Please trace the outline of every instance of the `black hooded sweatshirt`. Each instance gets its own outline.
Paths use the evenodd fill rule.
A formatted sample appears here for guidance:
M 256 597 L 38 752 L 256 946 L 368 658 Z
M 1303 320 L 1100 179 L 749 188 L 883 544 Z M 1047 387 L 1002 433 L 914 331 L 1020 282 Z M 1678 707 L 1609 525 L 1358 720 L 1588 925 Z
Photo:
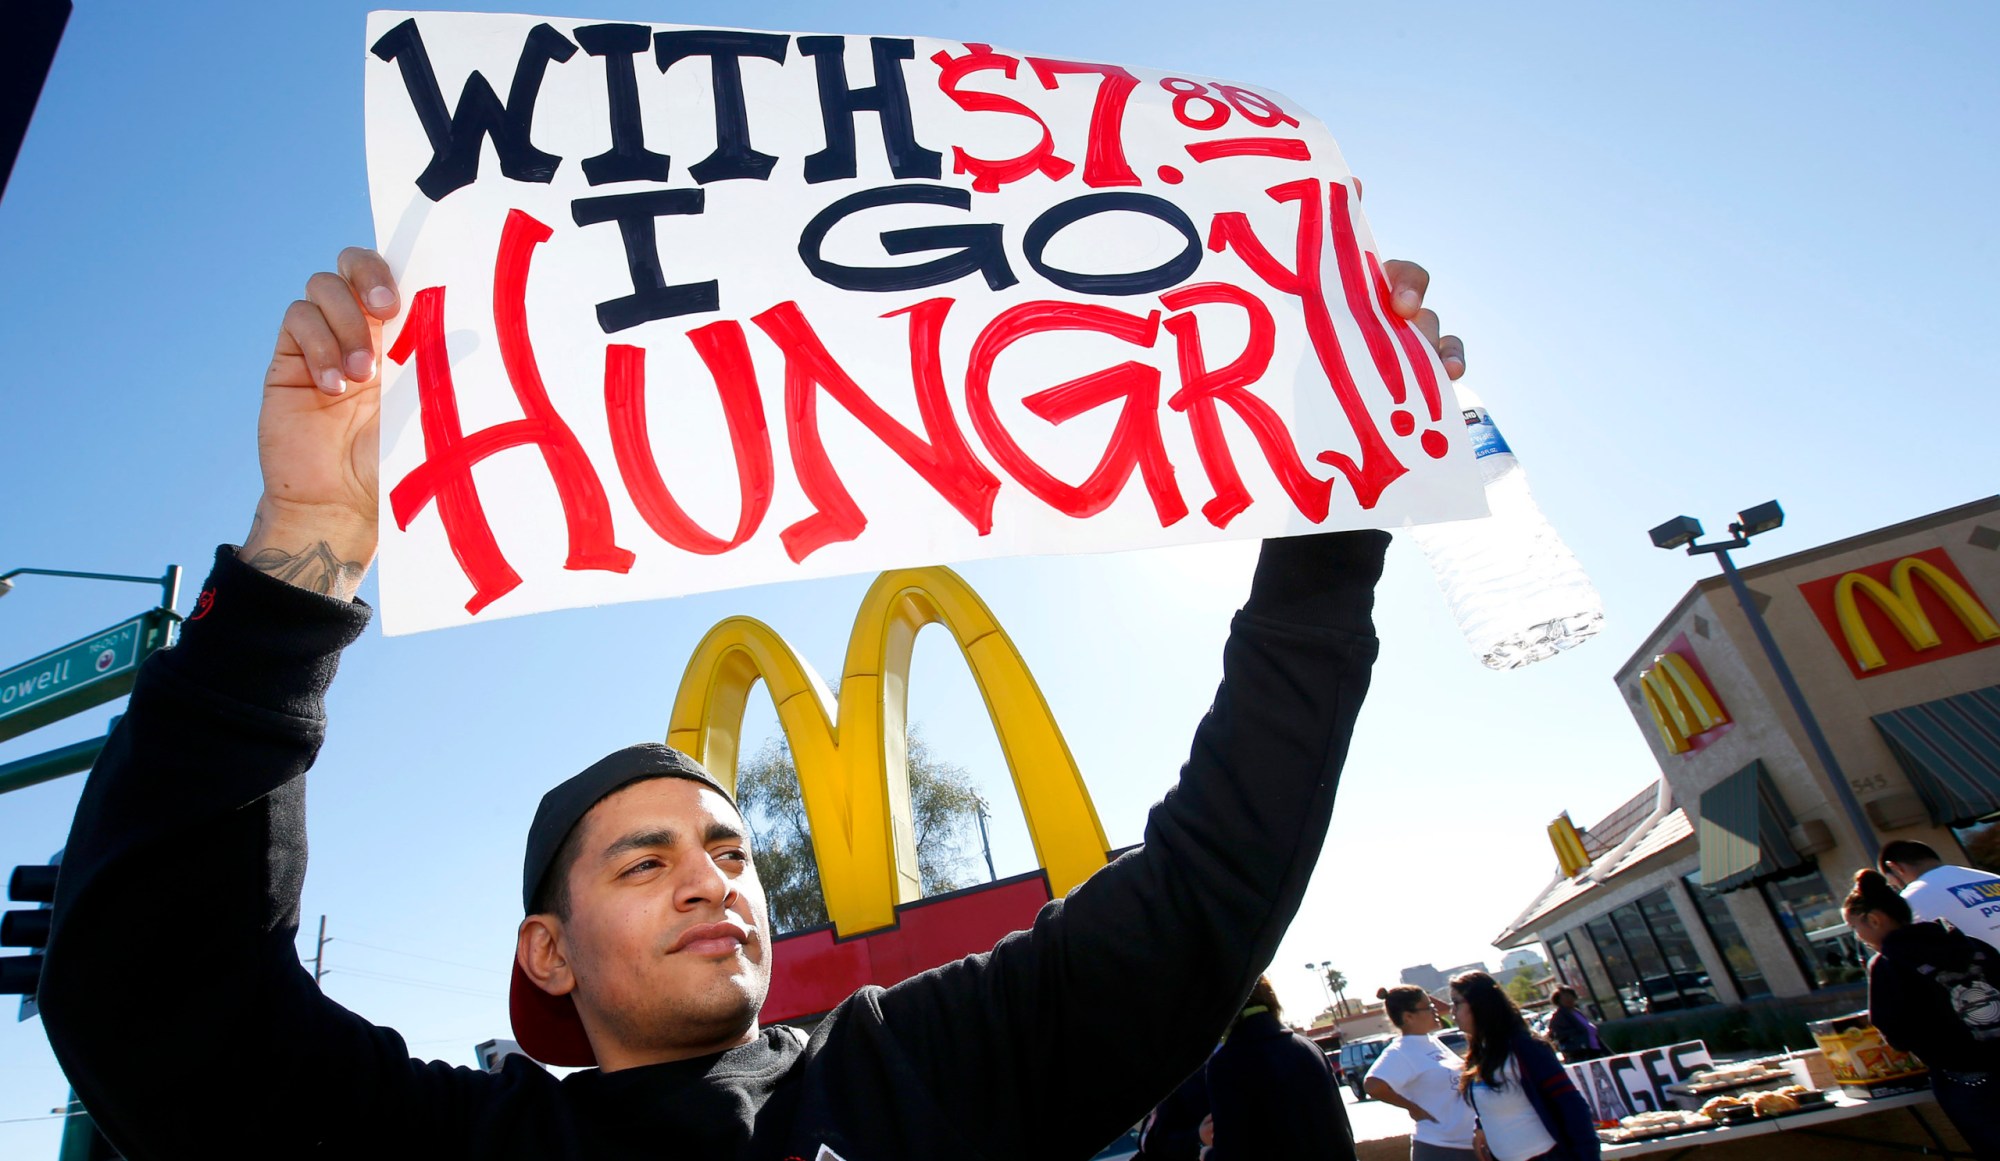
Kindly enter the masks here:
M 316 1157 L 864 1161 L 1089 1157 L 1198 1068 L 1275 950 L 1301 899 L 1328 826 L 1338 777 L 1377 648 L 1369 614 L 1388 536 L 1364 531 L 1269 541 L 1223 652 L 1223 680 L 1175 789 L 1150 812 L 1143 847 L 1108 866 L 991 951 L 843 1001 L 810 1035 L 768 1026 L 750 1044 L 709 1057 L 560 1079 L 516 1058 L 499 1075 L 412 1058 L 402 1038 L 325 998 L 299 963 L 294 944 L 306 857 L 305 778 L 324 733 L 323 698 L 341 650 L 364 630 L 366 606 L 326 599 L 255 572 L 224 550 L 178 645 L 151 658 L 83 793 L 63 865 L 40 997 L 51 1042 L 82 1103 L 129 1158 Z M 183 939 L 186 883 L 204 884 L 200 955 L 158 957 L 135 969 L 130 948 Z
M 1354 1155 L 1352 1136 L 1330 1064 L 1317 1045 L 1284 1025 L 1275 1014 L 1265 1010 L 1245 1014 L 1206 1066 L 1206 1078 L 1214 1120 L 1211 1161 L 1319 1161 L 1323 1158 Z
M 1958 1072 L 2000 1071 L 2000 950 L 1944 924 L 1934 921 L 1911 923 L 1889 933 L 1868 967 L 1870 1021 L 1896 1049 L 1914 1054 L 1930 1068 Z

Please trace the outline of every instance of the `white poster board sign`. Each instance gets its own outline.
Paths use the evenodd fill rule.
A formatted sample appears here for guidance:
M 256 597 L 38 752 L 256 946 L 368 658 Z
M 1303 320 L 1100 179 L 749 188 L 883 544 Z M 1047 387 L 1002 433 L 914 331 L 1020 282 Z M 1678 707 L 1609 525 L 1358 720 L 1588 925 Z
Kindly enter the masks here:
M 1380 258 L 1338 148 L 1326 128 L 1282 94 L 1205 78 L 926 38 L 816 35 L 484 14 L 375 12 L 367 22 L 367 154 L 377 241 L 403 288 L 404 313 L 386 327 L 381 452 L 384 629 L 394 634 L 550 609 L 999 555 L 1091 551 L 1472 517 L 1485 509 L 1450 385 L 1422 336 L 1388 309 Z
M 1612 1056 L 1565 1066 L 1570 1079 L 1590 1104 L 1597 1121 L 1606 1122 L 1641 1113 L 1670 1110 L 1676 1107 L 1666 1090 L 1669 1085 L 1684 1083 L 1697 1072 L 1712 1067 L 1712 1058 L 1704 1042 L 1697 1040 Z

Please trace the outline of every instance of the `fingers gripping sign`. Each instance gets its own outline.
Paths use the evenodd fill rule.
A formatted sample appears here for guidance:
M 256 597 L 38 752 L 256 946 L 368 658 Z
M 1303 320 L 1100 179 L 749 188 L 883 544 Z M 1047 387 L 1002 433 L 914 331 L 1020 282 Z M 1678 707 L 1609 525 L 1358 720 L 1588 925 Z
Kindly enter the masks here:
M 366 384 L 374 380 L 382 324 L 395 316 L 399 301 L 387 263 L 373 251 L 350 246 L 338 256 L 339 273 L 321 272 L 308 279 L 305 298 L 294 302 L 285 315 L 265 387 L 316 388 L 328 395 L 343 395 L 349 383 Z
M 323 591 L 349 595 L 375 550 L 379 393 L 382 327 L 400 310 L 400 298 L 386 262 L 372 250 L 350 248 L 340 253 L 336 272 L 319 272 L 307 280 L 304 296 L 287 307 L 266 376 L 257 438 L 265 490 L 242 555 L 256 566 Z
M 1431 280 L 1426 269 L 1414 263 L 1400 260 L 1389 260 L 1382 265 L 1391 287 L 1391 306 L 1399 316 L 1412 322 L 1437 352 L 1451 380 L 1458 380 L 1465 372 L 1464 345 L 1457 335 L 1440 335 L 1440 323 L 1436 312 L 1422 307 Z
M 1389 260 L 1383 263 L 1383 271 L 1391 287 L 1390 305 L 1399 316 L 1414 323 L 1438 353 L 1449 378 L 1455 381 L 1463 376 L 1466 366 L 1462 339 L 1455 335 L 1439 336 L 1439 321 L 1436 312 L 1421 308 L 1430 282 L 1428 271 L 1418 264 L 1401 260 Z M 1352 180 L 1357 201 L 1363 197 L 1363 181 L 1357 177 Z

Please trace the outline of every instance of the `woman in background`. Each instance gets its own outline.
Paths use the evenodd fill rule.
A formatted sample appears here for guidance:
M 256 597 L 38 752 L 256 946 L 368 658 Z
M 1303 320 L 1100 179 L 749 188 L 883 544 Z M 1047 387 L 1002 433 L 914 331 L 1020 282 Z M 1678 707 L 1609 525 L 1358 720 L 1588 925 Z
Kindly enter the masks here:
M 1553 1049 L 1530 1032 L 1514 1003 L 1486 971 L 1470 971 L 1450 980 L 1454 1018 L 1468 1037 L 1468 1051 L 1459 1076 L 1459 1092 L 1475 1112 L 1475 1150 L 1495 1161 L 1597 1161 L 1601 1154 L 1590 1106 L 1569 1080 Z
M 1844 918 L 1859 940 L 1875 952 L 1868 965 L 1870 1021 L 1893 1047 L 1917 1056 L 1929 1068 L 1937 1104 L 1967 1140 L 1979 1161 L 2000 1161 L 2000 950 L 1939 922 L 1914 922 L 1911 907 L 1879 871 L 1861 870 L 1843 906 Z
M 1476 1161 L 1473 1149 L 1474 1121 L 1471 1108 L 1459 1098 L 1457 1080 L 1462 1061 L 1433 1035 L 1442 1026 L 1436 1006 L 1442 1008 L 1425 990 L 1412 984 L 1378 991 L 1376 996 L 1384 1001 L 1387 1018 L 1396 1026 L 1401 1035 L 1381 1052 L 1369 1069 L 1363 1086 L 1369 1096 L 1408 1111 L 1414 1121 L 1410 1161 Z
M 1579 1011 L 1579 995 L 1573 987 L 1561 985 L 1552 993 L 1554 1009 L 1547 1027 L 1548 1038 L 1553 1040 L 1565 1063 L 1572 1064 L 1608 1056 L 1599 1038 L 1595 1025 Z

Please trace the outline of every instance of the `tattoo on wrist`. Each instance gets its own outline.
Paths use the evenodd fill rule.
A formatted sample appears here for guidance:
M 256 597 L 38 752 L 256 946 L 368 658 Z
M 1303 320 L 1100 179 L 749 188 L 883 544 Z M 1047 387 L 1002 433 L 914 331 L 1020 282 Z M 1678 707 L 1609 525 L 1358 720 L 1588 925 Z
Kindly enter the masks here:
M 274 547 L 262 548 L 241 558 L 249 566 L 291 584 L 328 596 L 348 597 L 357 589 L 366 569 L 365 562 L 341 561 L 324 539 L 307 548 L 293 553 Z

